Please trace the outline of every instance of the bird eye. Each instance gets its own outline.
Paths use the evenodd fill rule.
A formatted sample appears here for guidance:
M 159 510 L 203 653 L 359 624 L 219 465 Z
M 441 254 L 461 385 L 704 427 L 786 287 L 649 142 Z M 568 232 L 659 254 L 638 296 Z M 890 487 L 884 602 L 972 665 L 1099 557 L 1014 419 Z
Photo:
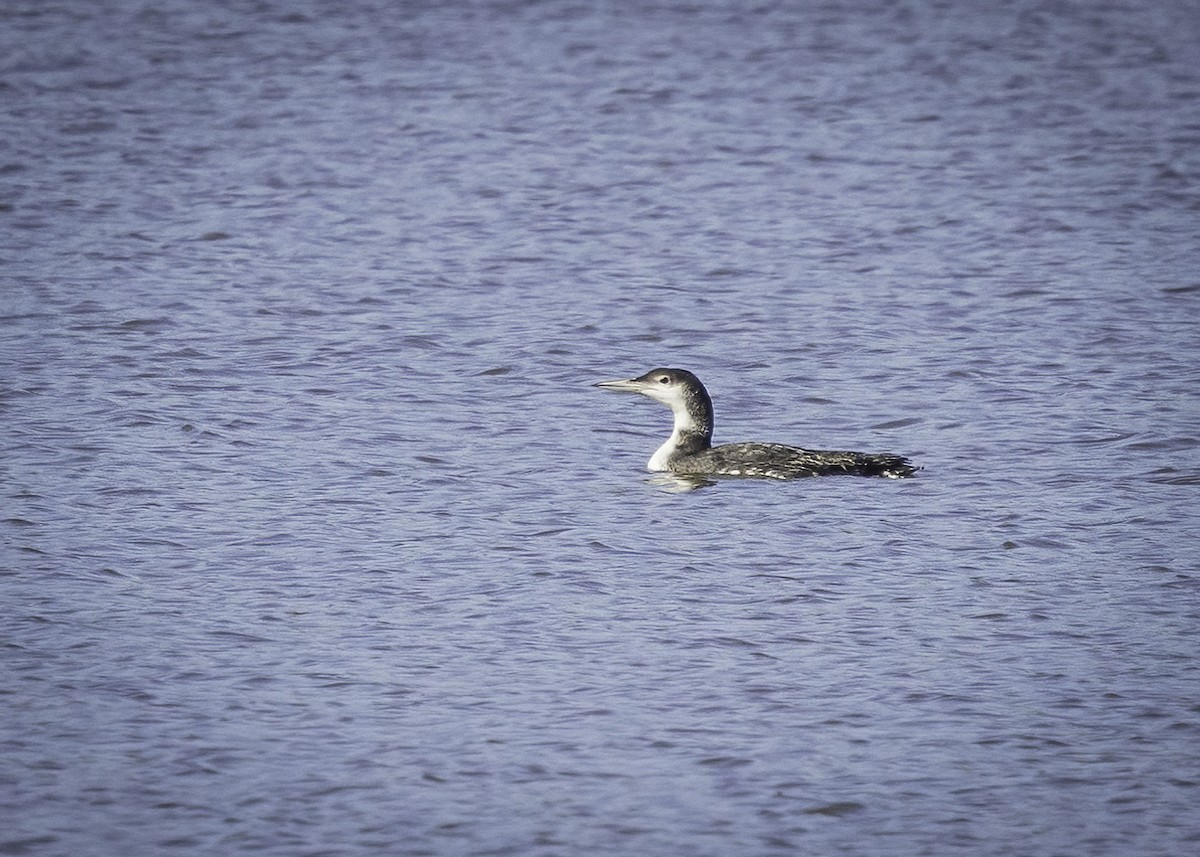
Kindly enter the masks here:
M 658 379 L 660 383 L 665 385 L 670 383 L 669 377 L 664 375 Z

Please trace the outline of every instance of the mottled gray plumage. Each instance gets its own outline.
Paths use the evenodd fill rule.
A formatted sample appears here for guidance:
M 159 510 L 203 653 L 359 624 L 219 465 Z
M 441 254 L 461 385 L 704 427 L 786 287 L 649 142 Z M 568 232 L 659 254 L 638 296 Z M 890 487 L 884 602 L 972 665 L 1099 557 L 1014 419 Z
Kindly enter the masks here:
M 784 479 L 843 474 L 903 478 L 913 475 L 917 469 L 905 457 L 889 454 L 873 454 L 849 451 L 814 450 L 774 443 L 744 442 L 711 446 L 715 411 L 707 391 L 695 374 L 683 369 L 657 368 L 635 379 L 601 382 L 596 387 L 640 393 L 668 405 L 675 417 L 672 435 L 648 462 L 648 470 L 691 476 L 729 476 Z

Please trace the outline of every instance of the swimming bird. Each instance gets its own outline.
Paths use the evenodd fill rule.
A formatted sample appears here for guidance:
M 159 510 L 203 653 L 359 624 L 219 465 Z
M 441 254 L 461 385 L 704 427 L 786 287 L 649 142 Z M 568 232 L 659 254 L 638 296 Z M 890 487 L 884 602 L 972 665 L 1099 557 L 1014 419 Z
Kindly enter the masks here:
M 637 378 L 601 382 L 594 385 L 605 389 L 640 393 L 668 406 L 673 411 L 674 425 L 670 437 L 647 462 L 647 470 L 689 476 L 723 476 L 782 479 L 844 474 L 898 478 L 911 477 L 918 469 L 904 456 L 846 451 L 813 450 L 776 443 L 746 442 L 711 445 L 715 412 L 709 394 L 697 376 L 687 370 L 674 368 L 656 368 Z

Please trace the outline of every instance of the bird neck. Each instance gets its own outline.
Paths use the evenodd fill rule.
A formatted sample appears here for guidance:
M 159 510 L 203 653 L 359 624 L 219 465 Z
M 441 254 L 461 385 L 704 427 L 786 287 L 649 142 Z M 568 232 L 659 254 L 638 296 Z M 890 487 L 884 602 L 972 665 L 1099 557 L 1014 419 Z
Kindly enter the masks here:
M 706 394 L 700 391 L 699 395 L 690 395 L 684 401 L 671 404 L 674 420 L 672 433 L 665 443 L 657 450 L 650 460 L 648 468 L 653 471 L 664 471 L 669 469 L 670 462 L 678 457 L 691 455 L 705 451 L 711 447 L 713 416 L 711 402 Z

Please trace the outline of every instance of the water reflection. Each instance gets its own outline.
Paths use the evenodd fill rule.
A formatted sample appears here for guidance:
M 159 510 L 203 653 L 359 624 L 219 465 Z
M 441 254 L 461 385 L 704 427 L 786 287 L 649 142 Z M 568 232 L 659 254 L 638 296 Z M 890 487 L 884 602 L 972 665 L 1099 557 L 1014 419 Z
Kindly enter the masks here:
M 689 475 L 669 473 L 656 473 L 646 481 L 665 493 L 686 493 L 716 484 L 717 480 L 699 475 Z

